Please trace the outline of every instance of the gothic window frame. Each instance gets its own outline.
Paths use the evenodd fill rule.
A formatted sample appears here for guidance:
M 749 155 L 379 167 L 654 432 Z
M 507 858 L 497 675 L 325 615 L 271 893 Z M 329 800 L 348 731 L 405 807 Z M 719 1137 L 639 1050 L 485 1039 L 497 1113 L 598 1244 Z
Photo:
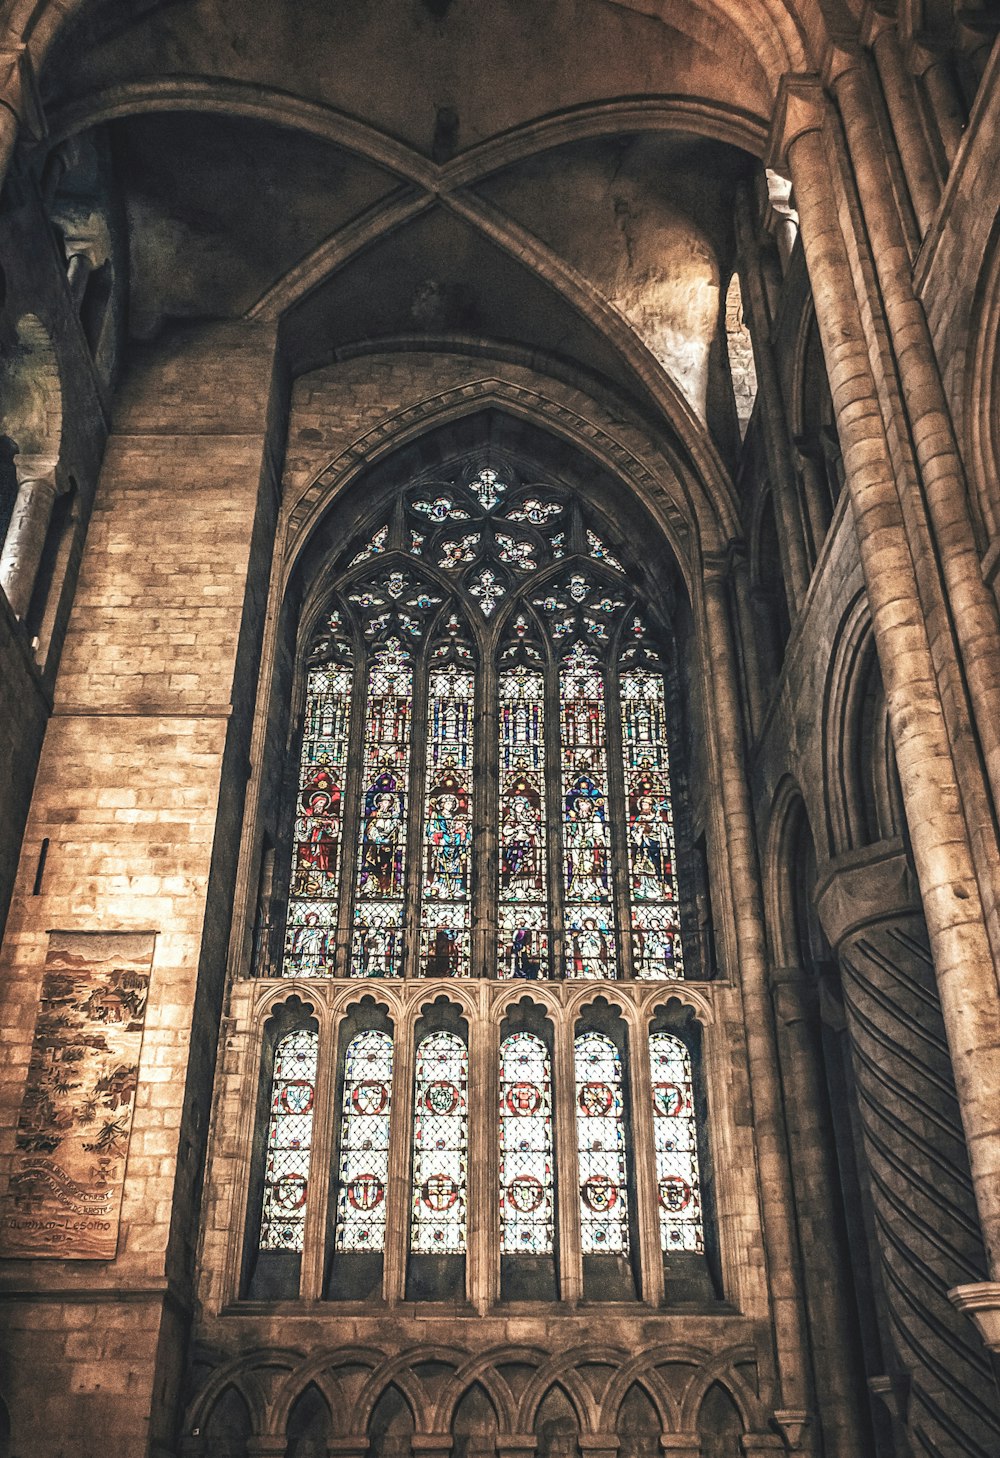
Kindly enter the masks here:
M 365 791 L 359 768 L 372 644 L 391 633 L 415 650 L 405 832 L 402 952 L 394 961 L 394 978 L 430 980 L 445 963 L 422 956 L 420 880 L 424 871 L 421 821 L 427 785 L 425 731 L 431 652 L 447 650 L 449 619 L 459 627 L 451 634 L 451 660 L 475 673 L 473 798 L 469 959 L 462 976 L 502 978 L 505 960 L 528 980 L 572 980 L 567 888 L 555 883 L 564 861 L 565 747 L 561 738 L 559 629 L 574 615 L 569 641 L 599 650 L 605 691 L 608 826 L 611 874 L 609 906 L 618 979 L 635 977 L 626 795 L 622 757 L 622 681 L 626 655 L 658 672 L 664 685 L 671 757 L 669 802 L 674 823 L 671 911 L 676 946 L 688 957 L 678 976 L 699 975 L 700 954 L 691 893 L 693 871 L 683 860 L 692 837 L 681 749 L 683 722 L 675 644 L 669 622 L 655 615 L 635 571 L 627 569 L 610 527 L 582 495 L 557 482 L 533 485 L 508 464 L 502 465 L 507 516 L 447 522 L 421 534 L 413 526 L 415 503 L 458 502 L 461 483 L 489 471 L 480 455 L 444 482 L 415 477 L 341 552 L 302 625 L 309 652 L 298 655 L 295 724 L 278 843 L 283 844 L 288 893 L 282 897 L 279 874 L 274 900 L 287 924 L 270 962 L 283 976 L 365 977 L 360 963 L 351 964 L 357 932 L 359 829 Z M 345 762 L 349 767 L 340 788 L 339 889 L 330 902 L 330 944 L 317 963 L 291 951 L 293 908 L 297 903 L 293 878 L 293 823 L 302 791 L 300 765 L 308 673 L 325 656 L 333 662 L 352 660 L 351 712 Z M 543 899 L 536 899 L 519 934 L 529 954 L 501 946 L 499 928 L 515 914 L 500 911 L 500 745 L 497 738 L 501 673 L 526 666 L 543 674 L 543 848 L 548 877 Z M 349 598 L 365 599 L 367 578 L 389 583 L 393 574 L 410 580 L 392 603 L 381 593 L 391 621 L 364 635 L 379 615 Z M 461 549 L 471 523 L 491 550 L 450 576 L 441 551 Z M 518 594 L 518 563 L 496 559 L 529 548 L 537 565 Z M 532 521 L 507 519 L 545 510 L 563 530 L 545 535 Z M 618 602 L 611 631 L 589 603 Z M 500 597 L 488 614 L 482 611 L 484 583 L 489 574 Z M 340 614 L 341 655 L 327 626 L 332 613 Z M 571 600 L 582 577 L 588 579 L 587 600 Z M 548 977 L 537 945 L 548 935 Z M 572 614 L 552 605 L 557 598 Z

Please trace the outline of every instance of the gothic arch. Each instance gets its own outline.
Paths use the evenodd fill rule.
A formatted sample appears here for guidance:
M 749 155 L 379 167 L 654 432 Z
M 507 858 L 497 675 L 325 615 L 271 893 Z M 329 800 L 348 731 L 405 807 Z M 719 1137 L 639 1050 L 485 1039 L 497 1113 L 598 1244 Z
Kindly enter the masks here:
M 310 1385 L 315 1385 L 322 1393 L 330 1409 L 334 1432 L 345 1431 L 343 1418 L 347 1416 L 341 1384 L 336 1374 L 339 1367 L 348 1365 L 368 1368 L 373 1374 L 385 1361 L 385 1354 L 378 1349 L 359 1346 L 355 1348 L 323 1349 L 291 1369 L 272 1397 L 268 1412 L 268 1431 L 277 1434 L 284 1434 L 292 1407 Z
M 387 416 L 318 471 L 290 509 L 287 525 L 286 584 L 321 518 L 358 477 L 423 435 L 492 408 L 535 425 L 557 439 L 565 439 L 630 488 L 663 529 L 690 591 L 697 572 L 690 539 L 693 535 L 703 553 L 718 549 L 739 532 L 736 502 L 729 478 L 700 427 L 692 434 L 681 430 L 681 441 L 695 466 L 687 470 L 666 441 L 654 442 L 629 422 L 630 432 L 649 458 L 659 458 L 673 474 L 666 479 L 655 474 L 621 438 L 616 439 L 580 410 L 600 411 L 600 404 L 574 390 L 568 397 L 549 379 L 543 383 L 548 392 L 495 375 L 475 380 L 413 403 Z

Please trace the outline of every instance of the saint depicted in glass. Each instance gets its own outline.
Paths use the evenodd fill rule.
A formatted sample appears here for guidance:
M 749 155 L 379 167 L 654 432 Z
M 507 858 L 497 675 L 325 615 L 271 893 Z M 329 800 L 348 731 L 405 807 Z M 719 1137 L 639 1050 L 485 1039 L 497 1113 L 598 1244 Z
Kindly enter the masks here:
M 392 1038 L 385 1032 L 370 1030 L 356 1034 L 346 1047 L 339 1160 L 339 1186 L 335 1246 L 338 1251 L 383 1251 L 385 1238 L 393 1049 Z
M 498 976 L 532 979 L 548 975 L 547 903 L 545 795 L 544 678 L 539 670 L 519 666 L 502 672 L 499 681 L 500 776 L 499 827 L 499 927 Z
M 398 638 L 392 637 L 373 651 L 366 703 L 361 819 L 351 972 L 354 977 L 389 977 L 402 975 L 402 938 L 405 882 L 405 859 L 412 694 L 412 670 L 410 654 Z
M 674 845 L 663 673 L 635 668 L 621 674 L 623 749 L 635 976 L 642 978 L 669 978 L 683 975 L 683 962 L 677 913 L 678 893 L 674 859 Z
M 293 863 L 282 972 L 284 976 L 314 977 L 333 974 L 342 849 L 343 791 L 349 734 L 352 670 L 346 663 L 328 663 L 310 668 L 308 673 L 294 834 Z M 340 634 L 340 614 L 334 613 L 328 621 L 336 651 L 341 658 L 348 658 L 347 644 Z
M 662 1250 L 701 1252 L 704 1248 L 697 1140 L 690 1055 L 686 1046 L 679 1038 L 663 1031 L 650 1034 L 650 1049 L 657 1187 Z
M 470 974 L 470 942 L 474 675 L 453 665 L 431 670 L 429 681 L 427 758 L 425 777 L 424 852 L 420 954 L 422 975 L 429 977 L 464 977 Z
M 318 1033 L 299 1029 L 282 1037 L 275 1048 L 269 1110 L 263 1196 L 259 1245 L 262 1250 L 302 1251 L 309 1181 L 315 1084 L 318 1050 Z
M 580 1034 L 575 1041 L 576 1108 L 580 1189 L 581 1248 L 584 1254 L 628 1254 L 629 1248 L 627 1176 L 621 1055 L 610 1037 L 593 1031 Z
M 564 662 L 560 677 L 562 744 L 563 824 L 565 868 L 566 972 L 569 977 L 608 978 L 616 975 L 607 772 L 607 746 L 603 672 L 593 651 L 578 642 Z
M 504 1255 L 543 1255 L 552 1253 L 554 1237 L 552 1113 L 550 1062 L 545 1044 L 534 1034 L 519 1032 L 505 1038 L 500 1049 L 500 1185 L 501 1251 Z
M 413 1165 L 410 1247 L 412 1254 L 460 1254 L 466 1251 L 466 1216 L 468 1113 L 468 1056 L 464 1042 L 452 1033 L 440 1031 L 424 1036 L 416 1050 Z

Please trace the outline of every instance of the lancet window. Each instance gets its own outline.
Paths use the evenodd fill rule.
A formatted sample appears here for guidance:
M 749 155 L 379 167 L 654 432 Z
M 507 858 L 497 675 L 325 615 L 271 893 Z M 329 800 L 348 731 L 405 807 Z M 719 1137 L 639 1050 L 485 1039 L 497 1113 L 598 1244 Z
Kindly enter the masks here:
M 505 1255 L 549 1255 L 554 1248 L 554 1193 L 551 1072 L 548 1049 L 539 1037 L 523 1030 L 506 1037 L 500 1047 L 500 1180 L 501 1252 Z
M 375 1029 L 357 1033 L 346 1047 L 339 1156 L 339 1194 L 335 1242 L 337 1251 L 379 1252 L 384 1249 L 388 1176 L 393 1046 L 391 1035 Z
M 262 1250 L 302 1251 L 309 1182 L 318 1044 L 317 1032 L 298 1029 L 282 1037 L 275 1048 L 269 1107 L 263 1200 L 259 1243 Z
M 458 1036 L 444 1030 L 427 1034 L 417 1046 L 416 1061 L 412 1196 L 410 1247 L 413 1254 L 452 1255 L 464 1253 L 466 1246 L 467 1159 L 468 1127 L 468 1059 L 466 1046 Z
M 448 479 L 419 482 L 400 495 L 385 518 L 345 550 L 313 635 L 306 671 L 282 967 L 284 976 L 378 978 L 674 978 L 684 975 L 669 742 L 679 714 L 666 625 L 656 630 L 619 549 L 610 545 L 606 528 L 565 488 L 523 484 L 507 465 L 473 463 Z
M 651 1069 L 654 1136 L 661 1245 L 664 1252 L 677 1251 L 702 1252 L 704 1247 L 696 1121 L 690 1053 L 682 1040 L 673 1034 L 657 1031 L 651 1033 L 649 1042 Z
M 580 1199 L 581 1248 L 584 1255 L 605 1254 L 628 1255 L 629 1235 L 627 1169 L 622 1062 L 616 1043 L 604 1033 L 589 1031 L 581 1033 L 575 1041 L 577 1123 Z

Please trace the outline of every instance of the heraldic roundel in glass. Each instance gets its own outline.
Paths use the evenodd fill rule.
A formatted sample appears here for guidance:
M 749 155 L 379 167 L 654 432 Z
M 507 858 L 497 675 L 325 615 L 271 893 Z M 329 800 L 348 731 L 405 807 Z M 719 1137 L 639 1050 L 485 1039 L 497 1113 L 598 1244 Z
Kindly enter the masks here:
M 275 1048 L 268 1123 L 260 1246 L 262 1250 L 302 1251 L 309 1182 L 318 1044 L 318 1033 L 306 1029 L 285 1034 Z
M 449 1032 L 439 1031 L 422 1038 L 416 1053 L 412 1206 L 410 1247 L 414 1254 L 461 1254 L 466 1250 L 467 1156 L 468 1127 L 468 1055 L 464 1041 Z
M 550 1062 L 548 1051 L 541 1039 L 531 1033 L 519 1032 L 506 1037 L 500 1047 L 500 1186 L 501 1250 L 504 1255 L 546 1255 L 553 1251 L 554 1229 L 552 1109 Z
M 621 1057 L 612 1039 L 593 1030 L 580 1034 L 575 1041 L 576 1107 L 580 1193 L 581 1246 L 584 1254 L 627 1254 L 629 1250 L 628 1196 Z
M 348 1044 L 345 1057 L 339 1164 L 339 1193 L 336 1230 L 336 1249 L 344 1251 L 382 1251 L 384 1246 L 388 1173 L 393 1044 L 389 1033 L 370 1030 L 356 1034 Z

